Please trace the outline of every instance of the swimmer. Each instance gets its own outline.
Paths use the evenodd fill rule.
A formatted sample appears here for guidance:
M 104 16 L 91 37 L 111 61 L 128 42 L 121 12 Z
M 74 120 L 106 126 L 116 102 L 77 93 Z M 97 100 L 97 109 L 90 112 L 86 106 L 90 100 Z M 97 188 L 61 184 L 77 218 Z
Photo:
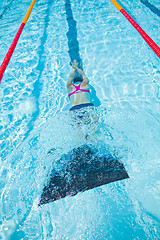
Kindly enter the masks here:
M 86 76 L 84 72 L 78 66 L 76 60 L 75 59 L 73 63 L 72 64 L 73 69 L 72 69 L 67 85 L 68 94 L 71 104 L 70 112 L 71 111 L 73 111 L 73 116 L 72 114 L 73 119 L 73 123 L 75 123 L 75 126 L 78 126 L 78 132 L 83 138 L 88 139 L 97 131 L 98 125 L 98 118 L 95 114 L 95 108 L 93 104 L 92 102 L 91 104 L 89 81 Z M 77 71 L 80 76 L 76 76 L 76 71 Z M 82 125 L 81 132 L 79 128 L 80 127 L 81 127 Z
M 68 95 L 72 106 L 70 109 L 70 111 L 72 111 L 90 106 L 94 106 L 92 102 L 91 104 L 90 97 L 89 81 L 83 71 L 79 68 L 78 67 L 76 60 L 74 60 L 74 62 L 72 64 L 73 69 L 70 75 L 67 85 Z M 82 76 L 75 77 L 74 78 L 76 70 Z

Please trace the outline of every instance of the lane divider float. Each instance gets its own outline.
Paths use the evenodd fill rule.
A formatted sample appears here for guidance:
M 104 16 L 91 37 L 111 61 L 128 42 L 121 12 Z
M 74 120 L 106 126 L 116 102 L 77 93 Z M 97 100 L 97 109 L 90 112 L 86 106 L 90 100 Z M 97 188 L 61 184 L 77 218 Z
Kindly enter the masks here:
M 28 20 L 34 5 L 36 1 L 37 0 L 33 0 L 30 6 L 24 19 L 23 20 L 23 21 L 20 26 L 14 39 L 13 40 L 11 45 L 2 63 L 0 67 L 0 84 L 2 79 L 2 78 L 5 71 L 8 65 L 12 55 L 14 51 L 20 36 L 22 32 L 24 27 Z
M 131 17 L 118 3 L 114 0 L 110 0 L 115 6 L 127 19 L 134 27 L 140 34 L 144 40 L 145 40 L 152 50 L 156 53 L 159 58 L 160 58 L 160 48 L 146 33 Z

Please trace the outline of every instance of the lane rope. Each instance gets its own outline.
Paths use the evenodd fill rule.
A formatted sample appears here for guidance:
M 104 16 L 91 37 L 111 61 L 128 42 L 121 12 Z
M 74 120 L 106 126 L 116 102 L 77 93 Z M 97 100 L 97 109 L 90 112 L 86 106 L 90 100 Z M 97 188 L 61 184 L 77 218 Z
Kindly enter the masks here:
M 150 47 L 156 54 L 160 59 L 160 48 L 146 33 L 133 19 L 115 0 L 110 0 L 115 6 L 126 18 L 133 26 L 140 34 L 142 37 Z
M 24 27 L 28 20 L 34 5 L 36 1 L 37 0 L 33 0 L 25 16 L 25 17 L 18 30 L 7 53 L 0 67 L 0 84 L 2 79 L 2 78 L 5 71 L 8 65 L 12 55 L 14 51 L 18 41 L 22 32 Z

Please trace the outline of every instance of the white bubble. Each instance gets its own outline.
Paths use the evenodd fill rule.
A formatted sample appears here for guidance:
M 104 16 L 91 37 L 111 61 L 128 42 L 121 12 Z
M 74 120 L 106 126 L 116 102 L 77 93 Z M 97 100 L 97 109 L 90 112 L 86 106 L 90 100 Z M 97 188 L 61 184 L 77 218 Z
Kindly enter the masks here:
M 36 99 L 34 97 L 30 97 L 26 99 L 21 101 L 19 105 L 17 110 L 16 111 L 16 115 L 18 115 L 22 117 L 25 115 L 29 116 L 33 114 L 37 109 Z

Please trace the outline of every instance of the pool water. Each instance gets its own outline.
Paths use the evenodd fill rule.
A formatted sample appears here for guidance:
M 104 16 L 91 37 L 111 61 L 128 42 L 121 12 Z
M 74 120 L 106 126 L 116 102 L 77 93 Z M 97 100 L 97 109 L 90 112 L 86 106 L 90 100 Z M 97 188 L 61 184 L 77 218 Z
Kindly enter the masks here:
M 38 203 L 44 186 L 48 178 L 54 162 L 74 147 L 80 146 L 86 141 L 83 136 L 90 131 L 86 125 L 82 126 L 80 133 L 74 126 L 72 116 L 69 112 L 70 104 L 67 96 L 66 85 L 71 69 L 70 62 L 68 27 L 65 4 L 67 0 L 47 1 L 37 0 L 32 12 L 5 73 L 0 88 L 0 146 L 1 150 L 0 165 L 0 192 L 1 196 L 0 209 L 0 239 L 9 239 L 14 240 L 25 239 L 55 239 L 59 240 L 64 239 L 74 240 L 85 239 L 113 239 L 117 240 L 146 239 L 160 239 L 160 126 L 160 80 L 159 59 L 142 38 L 139 34 L 109 0 L 71 0 L 70 2 L 73 18 L 76 22 L 76 26 L 79 55 L 83 63 L 83 67 L 91 85 L 96 108 L 95 113 L 98 118 L 97 128 L 88 141 L 97 146 L 105 145 L 111 153 L 117 156 L 123 163 L 130 177 L 129 179 L 112 183 L 80 193 L 73 197 L 67 197 L 49 204 L 38 207 Z M 1 47 L 0 56 L 1 63 L 32 1 L 1 0 L 0 5 L 0 43 Z M 159 31 L 160 15 L 159 17 L 160 4 L 159 0 L 149 0 L 150 5 L 145 4 L 141 1 L 125 1 L 118 2 L 160 47 Z

